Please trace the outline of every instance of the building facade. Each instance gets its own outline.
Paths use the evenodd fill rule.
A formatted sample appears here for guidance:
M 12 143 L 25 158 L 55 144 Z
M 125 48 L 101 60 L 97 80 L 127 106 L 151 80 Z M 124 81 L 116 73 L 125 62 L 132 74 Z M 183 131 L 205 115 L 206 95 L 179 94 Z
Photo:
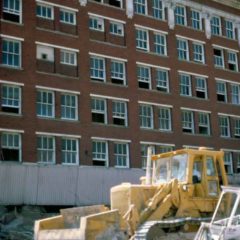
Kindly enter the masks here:
M 218 1 L 182 0 L 69 0 L 3 0 L 0 13 L 1 17 L 0 26 L 0 106 L 1 162 L 31 163 L 35 164 L 80 165 L 126 168 L 145 168 L 147 146 L 154 145 L 156 153 L 187 147 L 196 148 L 202 146 L 217 150 L 222 149 L 225 153 L 225 163 L 228 174 L 240 173 L 240 14 L 239 1 Z

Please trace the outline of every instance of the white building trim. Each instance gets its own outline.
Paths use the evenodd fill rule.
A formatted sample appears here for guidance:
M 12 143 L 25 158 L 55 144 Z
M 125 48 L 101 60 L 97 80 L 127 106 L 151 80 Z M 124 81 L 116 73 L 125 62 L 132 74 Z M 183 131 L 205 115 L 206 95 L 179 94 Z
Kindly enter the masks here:
M 117 100 L 127 102 L 129 102 L 129 99 L 123 98 L 114 97 L 110 96 L 102 95 L 94 94 L 90 93 L 90 97 L 93 97 L 106 99 Z
M 13 81 L 4 80 L 0 80 L 0 84 L 1 83 L 12 85 L 20 86 L 24 86 L 24 83 L 12 82 Z
M 215 79 L 216 81 L 227 82 L 232 84 L 236 84 L 240 85 L 240 82 L 235 82 L 230 80 L 219 78 L 216 77 Z
M 239 53 L 239 50 L 233 49 L 223 46 L 215 44 L 212 44 L 212 47 L 220 48 L 223 49 L 234 52 Z
M 224 151 L 225 152 L 233 152 L 240 153 L 240 150 L 233 149 L 221 148 L 220 150 Z
M 176 35 L 177 38 L 182 38 L 187 40 L 192 41 L 197 43 L 206 44 L 206 43 L 207 42 L 196 39 L 191 38 L 180 35 Z
M 37 3 L 39 3 L 47 5 L 56 7 L 63 8 L 70 11 L 77 12 L 78 12 L 78 9 L 69 7 L 64 5 L 57 4 L 50 2 L 42 0 L 36 0 Z
M 81 136 L 81 135 L 63 134 L 65 133 L 56 133 L 44 132 L 40 132 L 36 131 L 35 134 L 38 135 L 54 136 L 59 137 L 75 138 L 79 138 L 80 140 Z
M 169 72 L 170 68 L 157 65 L 150 64 L 142 62 L 137 61 L 136 63 L 137 65 L 141 65 L 149 67 L 157 68 L 165 70 L 168 70 Z
M 224 113 L 217 113 L 218 116 L 223 116 L 235 118 L 240 118 L 240 115 L 236 115 Z
M 40 89 L 48 90 L 60 92 L 65 93 L 70 93 L 80 95 L 81 93 L 77 91 L 68 90 L 64 89 L 54 88 L 48 87 L 37 85 L 36 84 L 35 88 Z
M 77 52 L 78 54 L 79 50 L 78 49 L 70 48 L 58 45 L 52 44 L 41 42 L 35 41 L 35 44 L 44 46 L 56 48 L 65 50 L 75 52 Z
M 94 136 L 90 138 L 93 140 L 97 140 L 106 141 L 121 142 L 126 143 L 131 143 L 131 140 L 123 139 L 110 138 L 100 137 L 98 137 Z
M 141 25 L 135 24 L 133 25 L 137 28 L 140 28 L 146 30 L 152 31 L 158 33 L 165 34 L 163 35 L 168 35 L 168 32 L 153 28 L 148 27 Z
M 92 52 L 89 52 L 89 55 L 100 57 L 105 58 L 111 59 L 124 62 L 127 62 L 129 60 L 122 58 L 120 58 L 108 55 L 100 54 Z
M 3 34 L 0 34 L 0 37 L 9 39 L 19 41 L 24 41 L 24 38 L 17 37 Z
M 140 144 L 150 145 L 163 146 L 168 146 L 173 147 L 176 145 L 174 144 L 163 143 L 155 142 L 141 141 L 140 140 Z
M 209 114 L 212 112 L 210 111 L 197 109 L 189 108 L 182 107 L 179 109 L 183 110 L 197 112 L 207 113 Z
M 0 128 L 0 132 L 5 132 L 18 133 L 24 133 L 24 130 L 12 129 L 4 128 Z
M 89 12 L 88 11 L 88 15 L 99 18 L 101 18 L 116 22 L 124 24 L 126 24 L 126 21 L 121 20 L 105 16 L 106 15 L 101 15 Z
M 205 78 L 209 78 L 209 76 L 196 73 L 190 72 L 179 70 L 177 71 L 181 74 L 186 74 L 196 76 Z
M 142 104 L 155 106 L 169 108 L 173 108 L 173 105 L 162 104 L 158 103 L 150 102 L 142 101 L 138 101 L 139 104 Z

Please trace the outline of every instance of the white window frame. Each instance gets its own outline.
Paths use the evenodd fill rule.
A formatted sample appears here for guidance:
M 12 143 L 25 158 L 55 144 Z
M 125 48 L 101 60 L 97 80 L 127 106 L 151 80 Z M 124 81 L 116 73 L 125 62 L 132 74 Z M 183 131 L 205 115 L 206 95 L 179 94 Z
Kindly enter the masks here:
M 2 84 L 1 87 L 1 107 L 6 107 L 11 108 L 18 109 L 18 113 L 16 114 L 21 114 L 22 110 L 22 88 L 19 86 L 14 85 L 10 84 Z M 19 90 L 18 91 L 18 99 L 15 95 L 15 89 Z M 4 92 L 4 88 L 8 89 L 7 90 L 7 92 Z M 13 104 L 16 102 L 17 100 L 17 104 Z M 10 90 L 11 89 L 13 90 Z
M 37 17 L 50 20 L 54 20 L 54 13 L 53 8 L 54 10 L 53 6 L 52 6 L 45 4 L 37 3 L 36 7 L 38 8 L 39 7 L 41 8 L 41 12 L 36 14 L 37 16 Z M 44 8 L 49 9 L 51 11 L 51 15 L 50 17 L 46 15 L 46 16 L 43 15 L 43 11 L 42 9 Z
M 21 41 L 16 40 L 8 38 L 2 38 L 2 65 L 5 66 L 13 68 L 21 68 L 22 66 L 22 45 Z M 9 52 L 9 44 L 14 44 L 12 45 L 18 44 L 18 46 L 19 52 L 17 53 L 13 52 Z M 18 63 L 20 64 L 16 65 L 14 63 L 14 58 L 17 57 L 18 59 Z M 7 48 L 6 52 L 3 48 L 4 44 L 5 41 L 7 44 Z M 7 62 L 5 63 L 3 62 L 4 58 L 4 54 L 6 54 L 6 58 Z M 13 59 L 11 62 L 13 63 L 11 65 L 9 58 L 9 57 Z M 13 48 L 15 48 L 14 46 Z
M 63 137 L 61 139 L 61 159 L 62 165 L 78 165 L 79 163 L 79 140 L 75 138 Z M 71 161 L 69 162 L 64 161 L 69 157 L 71 158 Z M 76 150 L 73 149 L 73 145 L 74 141 L 76 145 Z M 67 145 L 63 145 L 63 142 L 64 141 L 68 141 L 69 143 L 65 144 Z M 67 148 L 70 147 L 70 149 Z M 64 150 L 63 147 L 63 146 L 64 146 Z
M 39 117 L 50 118 L 54 118 L 55 116 L 55 93 L 53 91 L 49 91 L 40 89 L 37 89 L 37 96 L 40 92 L 41 96 L 40 95 L 42 101 L 43 96 L 41 95 L 44 93 L 48 95 L 48 94 L 51 94 L 52 102 L 52 104 L 51 104 L 47 102 L 45 103 L 41 101 L 39 103 L 37 99 L 37 115 Z M 47 107 L 47 108 L 48 109 L 48 105 L 49 106 L 51 106 L 51 113 L 53 114 L 46 113 L 48 114 L 44 115 L 43 112 L 43 108 Z M 39 106 L 41 108 L 39 109 L 38 108 Z M 38 112 L 38 110 L 40 110 L 40 112 Z M 50 96 L 47 96 L 47 97 L 48 98 Z M 47 110 L 45 111 L 48 112 L 48 110 Z M 38 100 L 38 97 L 37 98 Z
M 194 42 L 192 43 L 193 45 L 193 60 L 196 62 L 204 64 L 205 62 L 205 57 L 204 44 L 202 44 L 198 42 Z
M 60 18 L 60 22 L 65 24 L 72 25 L 76 25 L 76 12 L 67 10 L 63 8 L 60 8 Z M 70 17 L 72 14 L 72 20 L 73 20 L 72 22 Z M 63 16 L 62 20 L 61 18 Z M 63 14 L 62 16 L 61 14 Z
M 104 58 L 92 55 L 90 57 L 90 67 L 91 79 L 104 82 L 106 81 L 106 59 Z M 100 66 L 99 62 L 102 61 L 103 68 L 98 67 Z M 98 68 L 95 67 L 96 63 L 97 60 L 97 62 Z M 95 75 L 95 73 L 97 70 L 97 75 Z M 102 73 L 103 76 L 98 76 L 102 74 L 99 73 Z M 93 62 L 93 67 L 92 65 Z
M 50 164 L 54 164 L 56 161 L 56 141 L 54 136 L 42 135 L 38 135 L 37 138 L 37 157 L 38 163 Z M 42 138 L 45 138 L 47 142 L 48 148 L 44 148 L 43 145 L 42 147 L 44 139 Z M 48 158 L 44 161 L 41 160 L 43 160 L 43 156 L 46 151 L 47 157 Z M 53 148 L 50 148 L 49 146 L 51 140 Z M 38 146 L 38 141 L 41 141 L 41 146 Z M 52 158 L 51 160 L 49 154 L 51 155 L 52 153 Z M 40 139 L 42 140 L 39 140 Z
M 142 169 L 146 169 L 147 161 L 147 159 L 148 155 L 147 157 L 148 147 L 151 145 L 149 144 L 142 144 L 140 145 L 141 151 L 141 162 L 142 166 L 141 164 Z M 156 146 L 151 144 L 152 150 L 152 154 L 156 154 L 155 153 Z
M 89 15 L 89 29 L 91 30 L 103 32 L 105 31 L 104 20 L 103 18 L 93 16 Z M 93 21 L 96 21 L 97 23 L 97 27 L 94 26 L 95 24 L 92 25 Z
M 92 97 L 91 100 L 91 112 L 92 114 L 94 113 L 99 114 L 103 114 L 104 118 L 104 120 L 103 124 L 107 124 L 107 100 L 102 98 L 100 98 Z M 93 103 L 92 101 L 95 101 L 94 105 L 96 108 L 96 103 L 97 105 L 96 101 L 102 101 L 104 105 L 104 109 L 102 110 L 103 109 L 92 108 L 93 107 Z M 96 123 L 100 123 L 98 122 L 93 122 Z
M 163 107 L 159 107 L 158 109 L 158 113 L 159 129 L 161 131 L 172 131 L 172 126 L 171 113 L 171 109 L 169 108 Z
M 7 13 L 19 16 L 19 22 L 17 22 L 21 24 L 22 22 L 22 0 L 19 0 L 19 9 L 20 10 L 16 9 L 16 1 L 18 0 L 7 0 L 8 2 L 7 7 L 4 7 L 4 3 L 3 1 L 3 5 L 2 9 L 3 13 Z M 12 9 L 10 5 L 10 1 L 14 1 L 13 7 Z
M 236 52 L 231 51 L 227 51 L 228 57 L 228 64 L 231 64 L 235 66 L 235 70 L 233 70 L 229 69 L 229 70 L 237 72 L 239 71 L 238 66 L 238 57 Z M 232 59 L 230 59 L 230 55 L 234 56 L 234 60 Z
M 179 38 L 177 38 L 177 48 L 178 56 L 178 60 L 189 61 L 189 49 L 188 40 Z M 186 48 L 184 47 L 183 49 L 184 44 L 186 47 Z
M 60 52 L 60 63 L 65 65 L 76 66 L 77 66 L 77 53 L 72 51 L 69 51 L 61 49 Z
M 19 152 L 19 158 L 18 162 L 22 162 L 22 137 L 20 133 L 10 132 L 4 131 L 0 133 L 1 137 L 1 149 L 11 149 L 18 150 Z M 6 136 L 6 145 L 4 144 L 3 137 L 5 134 Z M 18 143 L 17 146 L 14 138 L 17 136 L 18 138 Z M 4 161 L 4 159 L 2 159 L 3 155 L 0 158 L 0 160 Z
M 78 120 L 78 96 L 73 94 L 65 93 L 61 93 L 61 119 L 66 120 Z M 67 112 L 70 112 L 70 115 L 72 115 L 72 111 L 70 110 L 74 110 L 74 117 L 70 116 L 66 116 L 68 115 Z M 72 99 L 76 99 L 73 101 L 75 101 L 74 106 L 72 105 L 73 103 Z M 63 97 L 65 99 L 65 103 L 63 106 Z M 68 106 L 66 103 L 66 102 L 70 104 Z M 67 101 L 66 98 L 69 98 Z
M 183 26 L 186 26 L 187 24 L 186 9 L 186 7 L 181 5 L 176 5 L 174 12 L 175 22 L 175 24 Z M 178 11 L 177 13 L 177 9 L 183 9 L 183 15 L 181 15 Z M 183 18 L 183 23 L 182 21 Z
M 147 51 L 148 53 L 149 49 L 149 31 L 144 29 L 136 28 L 136 48 L 140 50 Z M 146 33 L 146 39 L 144 39 L 142 38 L 143 34 L 145 35 Z M 141 37 L 140 39 L 139 34 L 141 32 Z M 146 47 L 144 46 L 145 44 L 146 46 Z
M 117 125 L 120 126 L 126 126 L 128 125 L 128 121 L 126 120 L 128 120 L 127 107 L 127 103 L 123 101 L 119 101 L 115 100 L 112 103 L 112 116 L 113 120 L 115 118 L 124 120 L 124 124 L 122 125 Z M 118 107 L 115 106 L 118 105 Z
M 228 167 L 229 166 L 230 168 L 228 172 L 228 168 L 226 169 L 226 173 L 229 174 L 233 174 L 233 159 L 232 152 L 224 151 L 224 164 L 225 168 Z
M 147 66 L 141 65 L 137 65 L 137 74 L 138 82 L 139 84 L 143 83 L 144 84 L 148 84 L 149 87 L 148 88 L 144 88 L 144 89 L 148 89 L 150 90 L 152 89 L 151 78 L 151 68 Z M 147 75 L 145 73 L 148 73 L 148 78 Z M 143 88 L 142 86 L 141 88 Z
M 153 0 L 152 3 L 152 12 L 153 18 L 160 20 L 164 20 L 165 18 L 164 4 L 162 0 Z M 160 2 L 161 6 L 160 8 L 159 4 Z
M 126 85 L 126 69 L 125 62 L 111 59 L 111 78 L 114 79 L 118 80 L 123 82 L 123 85 Z M 122 66 L 123 71 L 121 72 L 119 67 L 116 66 L 121 64 Z
M 119 142 L 114 142 L 114 154 L 115 168 L 129 168 L 129 143 Z M 116 149 L 116 145 L 118 146 L 117 148 L 121 147 L 120 148 L 121 152 L 120 153 L 115 151 Z M 122 153 L 124 145 L 126 148 L 126 153 Z M 126 160 L 126 165 L 123 165 L 123 161 L 125 161 L 121 158 L 125 158 Z M 120 162 L 121 160 L 121 164 L 119 164 Z
M 212 35 L 219 36 L 223 35 L 222 34 L 221 18 L 218 16 L 212 16 L 211 21 L 210 19 L 211 31 Z M 216 24 L 216 21 L 213 19 L 218 19 L 219 24 Z
M 236 39 L 235 32 L 235 27 L 233 21 L 226 19 L 225 20 L 225 36 L 229 39 L 235 40 Z M 226 23 L 230 23 L 232 24 L 232 28 L 229 28 L 228 24 Z
M 134 4 L 133 2 L 134 6 L 134 11 L 137 15 L 138 14 L 148 15 L 148 11 L 147 0 L 133 0 Z
M 229 117 L 225 116 L 219 115 L 219 123 L 220 133 L 220 137 L 227 137 L 227 138 L 231 137 L 230 130 L 230 121 Z
M 163 56 L 167 56 L 167 44 L 166 35 L 164 34 L 159 33 L 155 32 L 154 35 L 154 52 L 158 55 Z M 161 42 L 157 42 L 156 39 L 157 41 L 157 36 L 159 40 L 159 36 L 161 38 Z M 156 51 L 159 49 L 160 49 L 160 51 Z M 163 39 L 163 43 L 162 41 Z
M 194 124 L 194 113 L 192 111 L 184 110 L 182 112 L 182 128 L 183 130 L 185 129 L 186 131 L 182 131 L 188 133 L 193 134 L 195 133 Z
M 207 83 L 207 79 L 203 77 L 196 76 L 195 78 L 196 84 L 195 83 L 196 87 L 196 89 L 195 87 L 196 92 L 201 92 L 204 93 L 205 97 L 201 99 L 208 99 Z M 198 84 L 199 82 L 200 81 L 204 84 Z M 197 96 L 197 93 L 196 93 L 196 97 L 201 98 Z
M 223 49 L 218 48 L 214 48 L 214 50 L 219 50 L 221 52 L 221 56 L 220 56 L 213 54 L 214 58 L 214 66 L 220 68 L 225 68 L 224 57 L 224 53 Z M 222 64 L 219 64 L 220 63 Z
M 179 74 L 180 88 L 180 95 L 183 96 L 190 96 L 191 98 L 192 94 L 192 85 L 191 80 L 192 82 L 191 75 L 185 74 Z
M 234 121 L 234 136 L 238 138 L 240 138 L 240 118 L 235 118 Z
M 207 133 L 206 134 L 202 133 L 201 134 L 199 130 L 199 134 L 204 135 L 205 135 L 209 136 L 210 134 L 210 117 L 208 113 L 202 112 L 198 112 L 198 126 L 199 128 L 202 127 L 207 129 Z
M 112 21 L 110 21 L 110 25 L 109 30 L 110 34 L 118 36 L 122 36 L 120 37 L 124 36 L 124 27 L 123 23 Z
M 216 83 L 216 89 L 217 93 L 216 91 L 217 95 L 225 96 L 224 97 L 225 101 L 220 101 L 223 102 L 227 103 L 228 101 L 227 91 L 227 87 L 226 82 L 218 81 Z M 221 88 L 220 90 L 219 87 L 220 85 L 225 87 L 224 88 L 224 89 Z
M 152 129 L 154 128 L 153 113 L 153 106 L 144 104 L 140 104 L 139 107 L 139 112 L 140 124 L 140 128 L 143 129 Z M 145 113 L 146 111 L 150 113 L 150 115 L 144 115 L 144 111 Z
M 92 159 L 95 161 L 101 161 L 105 162 L 105 166 L 107 167 L 109 163 L 108 142 L 106 141 L 95 139 L 93 140 L 92 141 Z M 100 151 L 95 151 L 94 146 L 94 144 L 100 144 L 100 149 L 97 149 L 97 146 L 96 149 L 97 150 L 102 150 Z M 106 150 L 104 153 L 103 148 L 103 144 L 105 145 L 105 150 Z M 104 158 L 102 157 L 105 156 Z
M 235 104 L 240 105 L 240 85 L 238 84 L 231 84 L 231 96 L 232 104 Z
M 191 20 L 191 27 L 196 30 L 202 30 L 202 16 L 201 12 L 194 9 L 191 9 L 191 18 L 190 16 Z M 193 14 L 194 12 L 198 14 L 199 14 L 199 19 L 195 18 L 194 18 Z M 198 23 L 196 24 L 200 27 L 194 27 L 197 26 L 193 23 L 196 22 Z
M 158 68 L 156 68 L 156 84 L 157 90 L 164 92 L 169 93 L 169 71 L 167 70 L 162 69 Z M 161 80 L 159 74 L 161 75 L 163 75 L 159 73 L 162 72 L 163 72 L 166 77 L 167 78 L 162 80 L 162 78 Z M 163 91 L 160 89 L 164 89 Z

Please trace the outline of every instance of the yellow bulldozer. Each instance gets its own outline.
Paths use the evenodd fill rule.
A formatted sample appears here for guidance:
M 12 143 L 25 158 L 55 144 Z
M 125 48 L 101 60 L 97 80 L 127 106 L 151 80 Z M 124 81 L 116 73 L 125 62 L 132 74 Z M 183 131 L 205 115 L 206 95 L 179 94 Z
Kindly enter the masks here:
M 220 185 L 227 185 L 228 183 L 223 160 L 224 153 L 221 151 L 213 151 L 202 148 L 198 149 L 185 149 L 154 155 L 151 154 L 151 148 L 149 148 L 147 165 L 146 176 L 141 178 L 141 184 L 123 183 L 112 188 L 110 196 L 111 208 L 109 209 L 102 205 L 65 209 L 61 210 L 61 215 L 51 218 L 36 221 L 34 230 L 35 240 L 106 240 L 145 239 L 150 240 L 157 239 L 162 234 L 167 232 L 182 231 L 188 232 L 197 230 L 201 222 L 210 220 L 219 198 L 221 192 Z

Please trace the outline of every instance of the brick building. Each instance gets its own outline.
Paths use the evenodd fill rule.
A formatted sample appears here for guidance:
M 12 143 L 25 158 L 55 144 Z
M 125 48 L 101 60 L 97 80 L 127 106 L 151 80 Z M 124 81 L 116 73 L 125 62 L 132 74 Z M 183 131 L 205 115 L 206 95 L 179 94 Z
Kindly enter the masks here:
M 240 1 L 160 0 L 68 0 L 3 0 L 1 5 L 0 38 L 0 89 L 0 108 L 1 162 L 14 162 L 68 165 L 91 165 L 122 168 L 141 168 L 145 166 L 147 145 L 154 145 L 157 153 L 173 149 L 204 146 L 208 148 L 224 150 L 226 167 L 229 174 L 240 172 L 240 52 Z

